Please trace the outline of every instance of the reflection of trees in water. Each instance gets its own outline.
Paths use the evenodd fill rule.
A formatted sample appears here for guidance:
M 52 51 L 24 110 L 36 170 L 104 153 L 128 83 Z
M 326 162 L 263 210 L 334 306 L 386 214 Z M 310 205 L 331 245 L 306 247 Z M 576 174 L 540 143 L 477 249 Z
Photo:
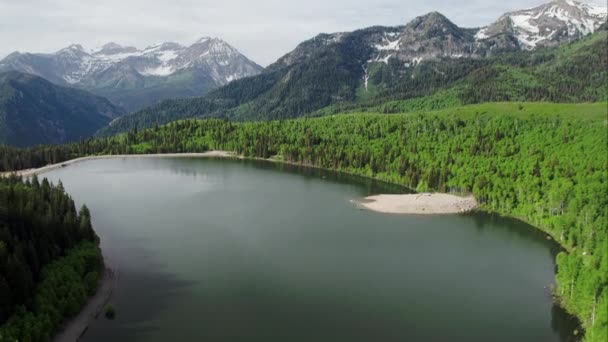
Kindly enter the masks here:
M 244 166 L 262 170 L 277 171 L 301 175 L 307 179 L 324 179 L 341 184 L 357 185 L 363 187 L 365 195 L 382 194 L 394 194 L 413 193 L 413 191 L 402 186 L 360 176 L 347 174 L 335 171 L 305 166 L 275 162 L 258 160 L 231 158 L 205 158 L 203 159 L 194 157 L 192 158 L 169 158 L 163 159 L 163 162 L 168 162 L 170 166 L 168 169 L 174 174 L 180 176 L 191 176 L 194 180 L 207 179 L 208 175 L 203 172 L 205 163 L 227 163 L 238 163 Z M 225 169 L 230 172 L 230 167 Z
M 188 296 L 187 289 L 197 283 L 179 280 L 170 274 L 162 272 L 131 272 L 129 273 L 121 273 L 114 292 L 110 302 L 116 310 L 116 320 L 97 319 L 93 322 L 81 340 L 85 342 L 100 341 L 126 341 L 145 340 L 146 334 L 153 333 L 156 329 L 151 322 L 158 318 L 181 295 Z
M 80 341 L 89 342 L 104 341 L 128 341 L 145 340 L 146 334 L 153 333 L 157 328 L 153 327 L 153 322 L 161 317 L 164 311 L 181 297 L 190 295 L 188 289 L 195 286 L 198 282 L 182 280 L 163 270 L 165 266 L 159 262 L 154 260 L 154 251 L 145 245 L 145 240 L 131 239 L 123 239 L 119 241 L 113 240 L 116 248 L 106 248 L 104 253 L 117 253 L 117 255 L 109 255 L 113 260 L 110 266 L 116 269 L 114 290 L 109 302 L 116 310 L 116 320 L 97 319 L 93 321 Z M 121 265 L 120 259 L 141 261 L 143 263 L 135 268 Z
M 481 232 L 489 229 L 506 230 L 525 240 L 531 241 L 548 247 L 553 258 L 555 258 L 559 252 L 563 251 L 563 248 L 556 242 L 552 239 L 547 239 L 547 234 L 523 221 L 514 218 L 506 217 L 494 213 L 478 212 L 466 214 L 465 215 L 471 216 L 475 224 L 476 229 Z
M 577 318 L 569 314 L 558 305 L 554 304 L 551 311 L 551 325 L 553 330 L 559 335 L 560 341 L 565 342 L 578 342 L 584 334 L 582 329 L 580 323 Z

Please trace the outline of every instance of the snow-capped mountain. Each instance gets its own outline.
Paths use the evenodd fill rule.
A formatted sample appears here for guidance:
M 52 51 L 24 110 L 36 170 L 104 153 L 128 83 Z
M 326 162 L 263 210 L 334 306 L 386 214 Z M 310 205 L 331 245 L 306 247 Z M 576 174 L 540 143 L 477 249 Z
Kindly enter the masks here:
M 262 71 L 262 67 L 253 62 L 221 39 L 205 37 L 198 40 L 190 46 L 183 46 L 177 43 L 164 43 L 151 46 L 141 50 L 133 47 L 110 43 L 88 52 L 80 45 L 71 45 L 52 54 L 13 53 L 0 62 L 0 71 L 16 70 L 40 76 L 60 85 L 68 85 L 85 89 L 107 97 L 128 109 L 133 110 L 169 97 L 179 97 L 201 95 L 208 90 L 227 84 L 233 80 L 258 74 Z
M 424 108 L 442 104 L 441 91 L 450 91 L 449 100 L 455 99 L 467 103 L 490 101 L 554 101 L 596 101 L 601 98 L 601 85 L 605 72 L 602 62 L 606 60 L 605 38 L 608 33 L 608 25 L 599 26 L 605 16 L 601 8 L 575 2 L 578 11 L 564 9 L 559 23 L 553 23 L 555 10 L 553 5 L 564 8 L 573 4 L 563 1 L 556 1 L 548 4 L 532 16 L 534 25 L 549 23 L 557 27 L 562 23 L 575 26 L 580 34 L 571 31 L 568 39 L 557 39 L 554 44 L 566 43 L 596 30 L 584 44 L 574 43 L 564 48 L 556 47 L 540 53 L 532 52 L 518 40 L 510 13 L 489 28 L 461 28 L 437 11 L 422 15 L 401 26 L 375 26 L 349 32 L 323 33 L 301 43 L 268 67 L 259 75 L 235 81 L 196 99 L 164 103 L 116 120 L 100 133 L 107 135 L 190 117 L 217 117 L 244 120 L 281 119 L 311 114 L 328 114 L 369 105 L 375 106 L 389 99 L 405 99 L 420 98 L 422 102 L 411 104 Z M 384 110 L 388 112 L 399 109 L 387 103 Z M 506 58 L 494 58 L 504 52 L 511 55 Z M 584 19 L 586 24 L 578 27 L 576 23 Z M 564 83 L 555 84 L 557 78 Z
M 479 30 L 475 36 L 478 41 L 492 40 L 501 35 L 510 35 L 514 37 L 522 49 L 533 49 L 539 47 L 553 46 L 561 43 L 578 39 L 593 32 L 606 21 L 608 13 L 606 7 L 569 0 L 556 0 L 533 8 L 507 13 L 502 16 L 494 23 Z
M 480 58 L 505 52 L 523 50 L 529 50 L 541 47 L 553 46 L 579 39 L 593 32 L 605 23 L 608 15 L 606 7 L 598 6 L 570 0 L 557 0 L 529 9 L 504 14 L 495 22 L 489 26 L 478 29 L 461 28 L 438 12 L 432 12 L 414 19 L 404 26 L 371 28 L 349 33 L 322 34 L 309 41 L 303 43 L 290 53 L 279 60 L 277 65 L 287 65 L 301 60 L 307 56 L 312 55 L 311 51 L 327 48 L 356 33 L 358 42 L 370 52 L 362 67 L 366 74 L 370 64 L 381 62 L 387 64 L 392 60 L 407 68 L 415 66 L 421 62 L 443 58 L 460 58 L 467 57 Z

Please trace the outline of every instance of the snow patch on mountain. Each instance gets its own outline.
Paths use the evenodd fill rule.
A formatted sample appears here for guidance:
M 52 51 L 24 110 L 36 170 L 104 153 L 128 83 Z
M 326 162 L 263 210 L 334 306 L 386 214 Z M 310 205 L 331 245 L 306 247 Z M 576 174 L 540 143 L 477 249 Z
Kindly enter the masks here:
M 161 62 L 165 63 L 170 61 L 173 60 L 179 56 L 178 52 L 177 52 L 173 50 L 166 50 L 168 51 L 163 51 L 156 55 L 156 59 L 157 57 Z
M 378 44 L 374 46 L 376 50 L 383 51 L 393 51 L 398 49 L 399 45 L 399 39 L 392 41 L 386 38 L 383 38 L 383 40 L 382 44 Z
M 99 48 L 87 51 L 80 45 L 73 44 L 52 54 L 17 54 L 8 62 L 3 61 L 3 67 L 41 75 L 36 69 L 30 66 L 27 55 L 50 60 L 54 68 L 52 72 L 60 79 L 71 85 L 77 85 L 81 83 L 94 82 L 97 76 L 112 68 L 112 73 L 131 72 L 135 71 L 143 76 L 168 76 L 185 69 L 203 69 L 219 86 L 236 79 L 257 74 L 261 71 L 261 67 L 251 61 L 241 54 L 234 48 L 219 38 L 203 37 L 189 46 L 184 46 L 171 42 L 152 45 L 142 50 L 132 47 L 127 47 L 114 43 L 108 43 Z
M 162 65 L 155 68 L 148 68 L 141 71 L 140 70 L 140 74 L 147 76 L 167 76 L 173 74 L 175 70 L 174 69 L 173 67 L 166 65 Z
M 475 35 L 475 39 L 477 40 L 481 40 L 486 39 L 490 36 L 487 33 L 488 28 L 481 28 Z
M 497 27 L 507 19 L 515 37 L 519 42 L 521 47 L 525 49 L 533 49 L 540 46 L 551 46 L 563 41 L 571 41 L 592 33 L 605 22 L 608 16 L 608 11 L 606 7 L 569 0 L 556 0 L 536 7 L 505 14 L 494 24 L 479 30 L 475 36 L 478 41 L 490 38 L 488 32 L 495 31 L 502 32 Z

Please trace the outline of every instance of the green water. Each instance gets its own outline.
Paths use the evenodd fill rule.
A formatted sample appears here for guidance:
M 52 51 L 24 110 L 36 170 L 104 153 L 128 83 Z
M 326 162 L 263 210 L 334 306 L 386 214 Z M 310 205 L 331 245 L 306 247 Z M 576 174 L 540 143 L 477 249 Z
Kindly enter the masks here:
M 389 215 L 359 210 L 349 201 L 373 193 L 400 191 L 379 183 L 317 171 L 254 162 L 202 159 L 153 159 L 138 158 L 89 161 L 61 169 L 45 175 L 55 181 L 60 179 L 77 202 L 89 205 L 107 262 L 117 272 L 117 287 L 112 300 L 118 314 L 115 321 L 100 319 L 93 323 L 82 341 L 495 341 L 565 341 L 574 327 L 566 315 L 552 305 L 549 288 L 554 279 L 554 256 L 558 248 L 541 233 L 521 222 L 482 214 L 459 216 L 419 216 Z

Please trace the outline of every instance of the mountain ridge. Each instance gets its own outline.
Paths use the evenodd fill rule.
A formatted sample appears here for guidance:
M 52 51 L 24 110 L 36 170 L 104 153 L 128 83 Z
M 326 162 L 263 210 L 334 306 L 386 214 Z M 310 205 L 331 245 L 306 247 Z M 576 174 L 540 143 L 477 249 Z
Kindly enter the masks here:
M 124 115 L 124 111 L 110 103 L 107 99 L 94 95 L 82 90 L 58 86 L 40 77 L 14 71 L 4 73 L 0 73 L 0 144 L 7 144 L 17 146 L 28 146 L 40 144 L 54 144 L 70 142 L 91 136 L 94 132 L 120 116 Z
M 557 40 L 555 45 L 530 49 L 521 47 L 508 19 L 502 33 L 482 39 L 476 37 L 482 28 L 460 28 L 440 13 L 433 12 L 415 18 L 406 25 L 393 27 L 375 26 L 350 32 L 324 33 L 305 41 L 270 65 L 259 75 L 236 81 L 217 89 L 202 97 L 184 100 L 170 100 L 127 116 L 114 122 L 100 134 L 112 134 L 137 127 L 142 128 L 190 117 L 217 117 L 235 120 L 283 119 L 307 115 L 330 105 L 351 104 L 368 101 L 404 100 L 428 96 L 457 86 L 458 101 L 463 103 L 490 101 L 528 100 L 541 101 L 585 101 L 601 98 L 592 88 L 603 89 L 597 78 L 605 74 L 605 31 L 594 25 L 594 36 L 602 36 L 587 47 L 574 44 L 582 38 Z M 572 44 L 589 60 L 571 59 L 572 65 L 568 66 L 559 61 L 563 44 Z M 576 74 L 586 75 L 596 73 L 593 84 L 581 84 Z M 486 86 L 487 92 L 473 86 L 477 82 Z M 543 63 L 545 76 L 539 71 Z
M 97 49 L 87 51 L 80 44 L 72 44 L 53 53 L 12 53 L 0 61 L 0 71 L 14 70 L 40 76 L 58 85 L 81 88 L 106 97 L 130 111 L 149 105 L 169 97 L 179 97 L 200 96 L 212 89 L 240 78 L 256 75 L 264 69 L 243 55 L 238 50 L 219 38 L 203 37 L 189 46 L 168 42 L 154 45 L 141 49 L 130 46 L 123 46 L 113 42 L 108 43 Z

